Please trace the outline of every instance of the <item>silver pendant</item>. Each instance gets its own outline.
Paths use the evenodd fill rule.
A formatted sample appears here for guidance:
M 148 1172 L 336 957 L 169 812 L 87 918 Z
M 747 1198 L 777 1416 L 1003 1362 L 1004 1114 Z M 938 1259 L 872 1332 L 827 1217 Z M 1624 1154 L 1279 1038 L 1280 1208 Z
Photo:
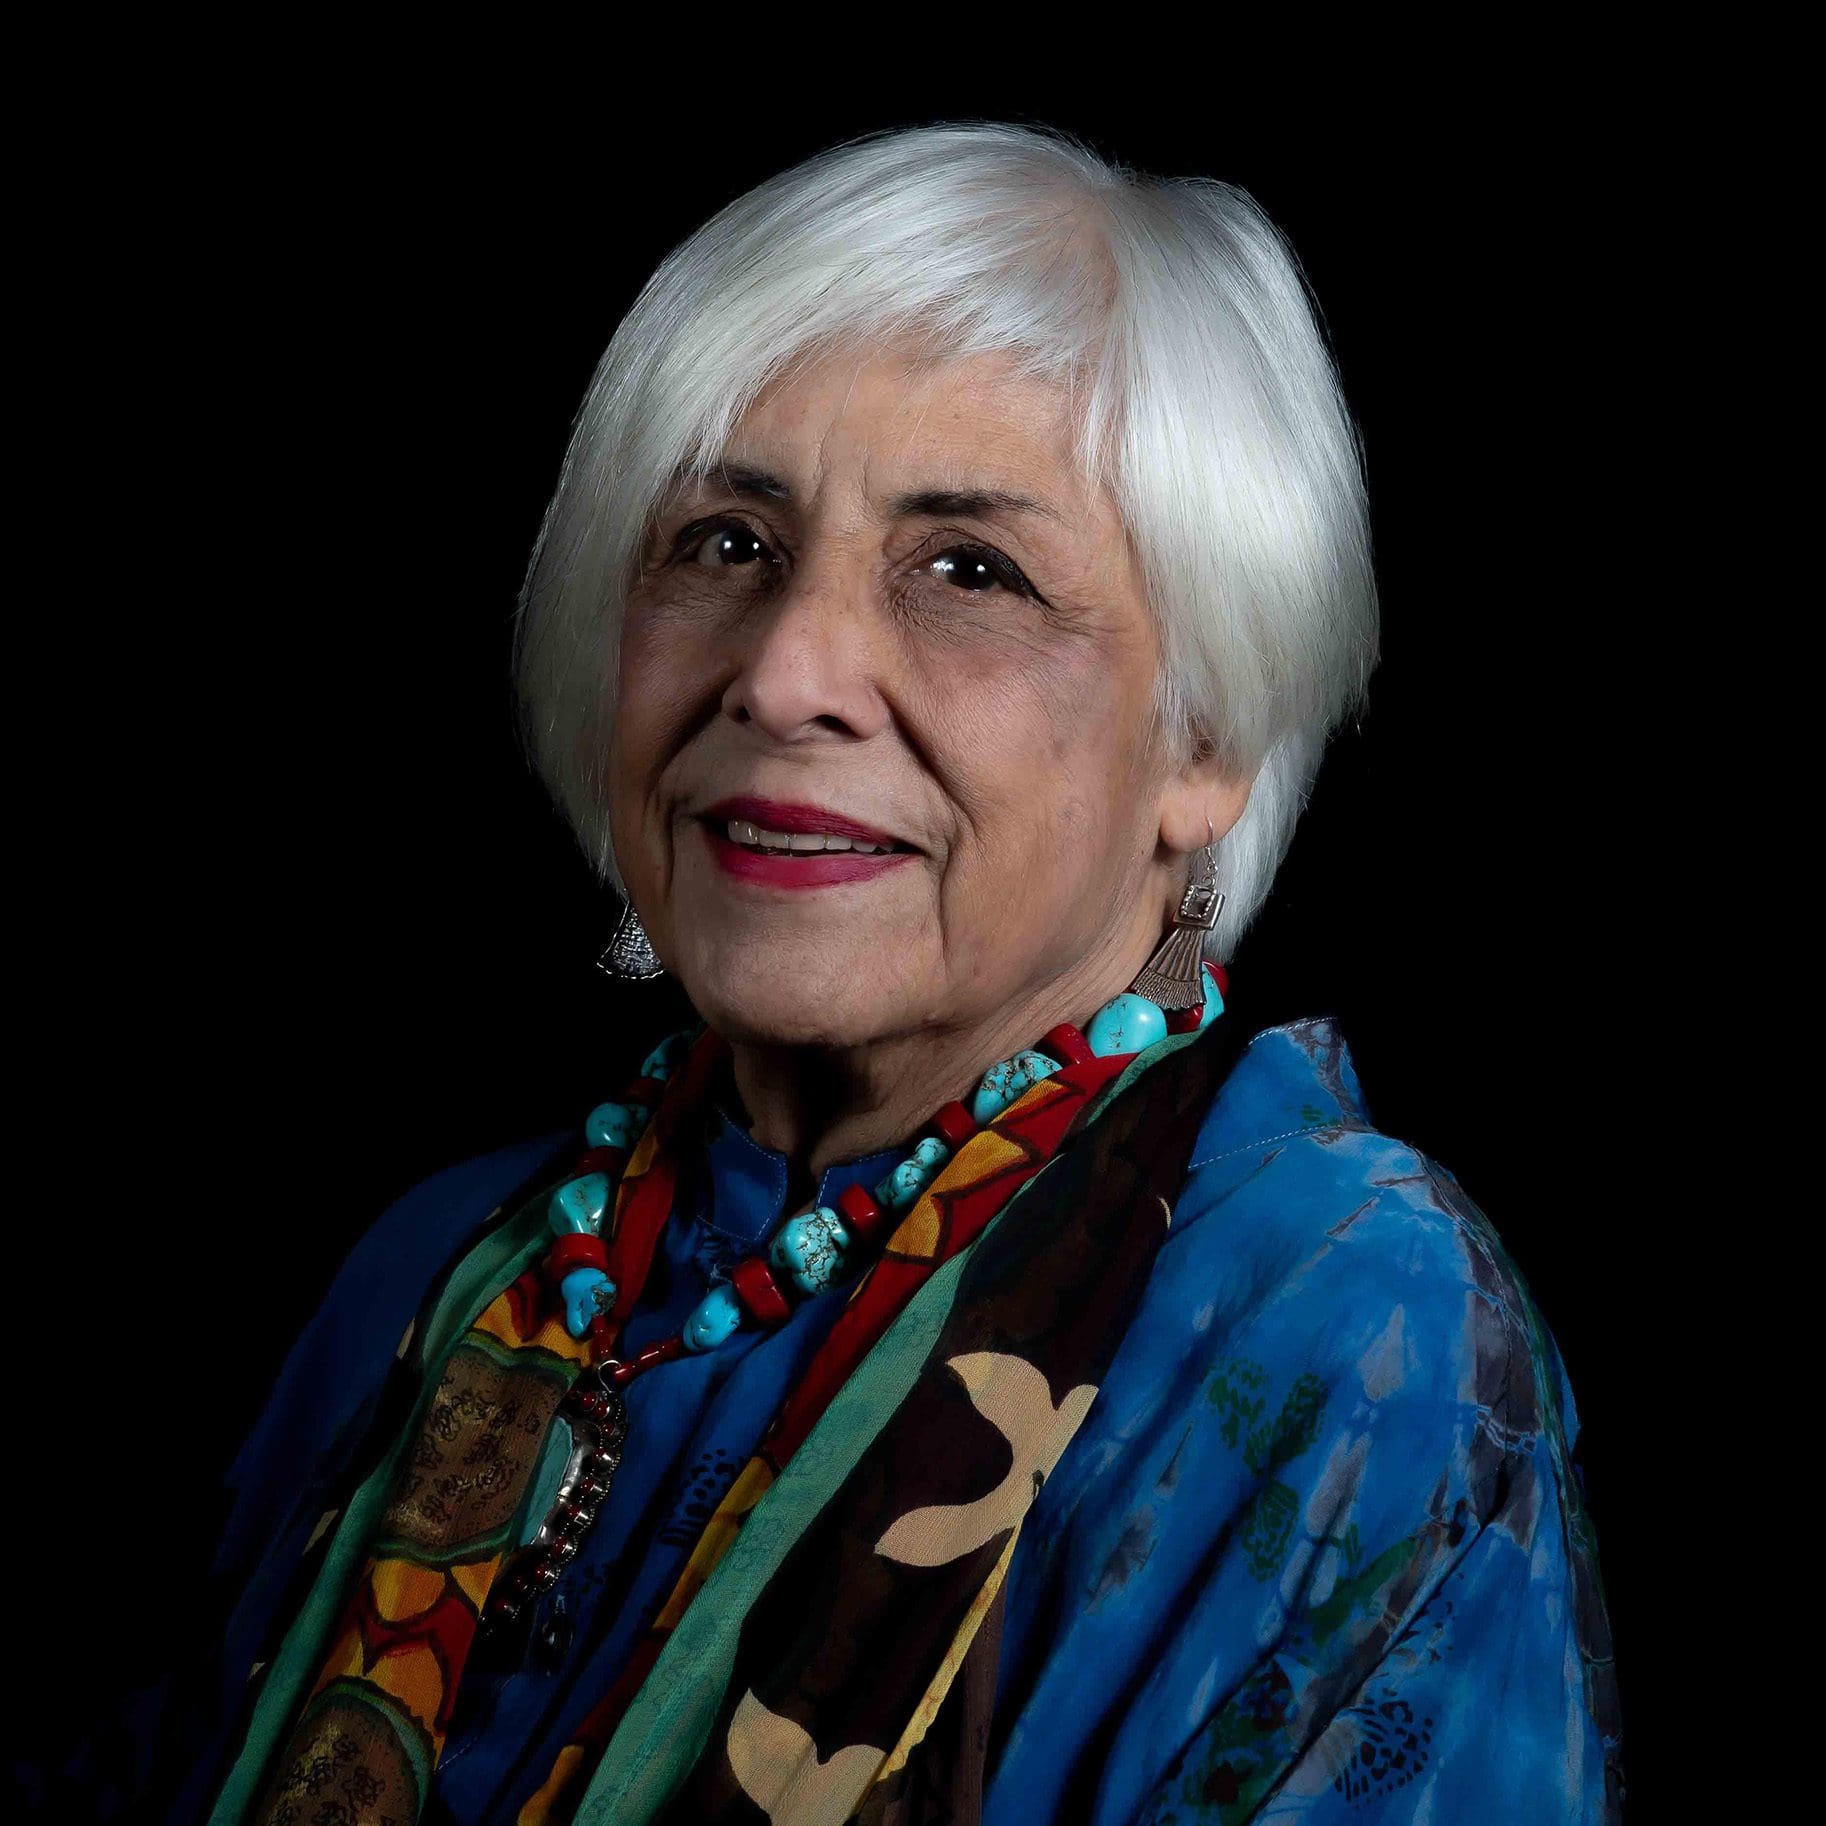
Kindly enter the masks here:
M 485 1604 L 483 1627 L 496 1632 L 516 1622 L 525 1606 L 551 1590 L 576 1555 L 612 1485 L 627 1438 L 626 1398 L 609 1377 L 616 1364 L 606 1361 L 582 1372 L 560 1405 L 559 1414 L 570 1427 L 572 1443 L 556 1497 L 537 1534 L 499 1574 Z

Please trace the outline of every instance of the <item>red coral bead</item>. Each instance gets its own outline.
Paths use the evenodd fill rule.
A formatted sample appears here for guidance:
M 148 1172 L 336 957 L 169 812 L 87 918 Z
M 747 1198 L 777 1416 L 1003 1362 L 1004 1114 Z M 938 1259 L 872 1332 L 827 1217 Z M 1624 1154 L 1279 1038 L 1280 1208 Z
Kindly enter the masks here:
M 765 1261 L 759 1257 L 749 1257 L 736 1264 L 730 1273 L 730 1281 L 743 1305 L 759 1322 L 769 1325 L 783 1323 L 790 1315 L 790 1307 Z
M 654 1342 L 642 1348 L 633 1358 L 618 1363 L 606 1373 L 616 1387 L 623 1387 L 636 1376 L 657 1365 L 672 1361 L 686 1354 L 682 1336 L 675 1334 L 665 1339 Z
M 858 1241 L 867 1242 L 876 1237 L 886 1225 L 888 1215 L 872 1194 L 859 1182 L 848 1187 L 838 1197 L 835 1207 Z
M 634 1360 L 635 1367 L 642 1371 L 659 1364 L 672 1361 L 686 1353 L 682 1336 L 675 1334 L 664 1339 L 652 1342 L 641 1349 Z
M 559 1280 L 576 1269 L 590 1267 L 606 1272 L 608 1265 L 607 1246 L 599 1236 L 585 1233 L 572 1233 L 558 1239 L 545 1259 L 546 1270 L 553 1280 Z
M 1070 1024 L 1061 1024 L 1048 1031 L 1040 1042 L 1040 1049 L 1068 1066 L 1088 1063 L 1094 1056 L 1087 1040 L 1080 1030 Z
M 979 1126 L 970 1112 L 961 1102 L 953 1101 L 943 1106 L 933 1118 L 932 1126 L 937 1136 L 954 1155 L 978 1130 Z
M 581 1177 L 593 1173 L 601 1173 L 613 1179 L 619 1177 L 625 1165 L 627 1156 L 623 1150 L 613 1147 L 603 1146 L 589 1149 L 578 1158 L 571 1170 L 571 1177 Z

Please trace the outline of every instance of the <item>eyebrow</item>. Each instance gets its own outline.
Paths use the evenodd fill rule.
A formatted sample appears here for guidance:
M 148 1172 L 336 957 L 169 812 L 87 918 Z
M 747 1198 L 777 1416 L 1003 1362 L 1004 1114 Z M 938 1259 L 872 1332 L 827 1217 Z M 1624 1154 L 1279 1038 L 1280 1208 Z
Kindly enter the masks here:
M 989 488 L 942 489 L 930 488 L 900 493 L 889 501 L 889 513 L 892 518 L 929 517 L 993 517 L 998 514 L 1030 514 L 1064 523 L 1064 515 L 1046 502 L 1004 490 Z M 724 464 L 700 478 L 707 481 L 714 477 L 738 495 L 791 501 L 792 487 L 781 478 L 746 464 Z M 685 482 L 695 479 L 681 470 L 674 481 Z

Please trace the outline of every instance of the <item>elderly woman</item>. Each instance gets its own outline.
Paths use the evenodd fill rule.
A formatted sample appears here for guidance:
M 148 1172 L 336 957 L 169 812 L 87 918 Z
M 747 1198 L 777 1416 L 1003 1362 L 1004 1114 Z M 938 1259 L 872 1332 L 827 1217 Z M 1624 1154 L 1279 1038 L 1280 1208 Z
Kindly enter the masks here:
M 1249 1032 L 1223 966 L 1268 893 L 1329 734 L 1359 704 L 1376 652 L 1375 606 L 1357 440 L 1291 254 L 1250 198 L 1223 183 L 1140 179 L 1057 133 L 973 124 L 877 135 L 814 158 L 739 199 L 665 259 L 614 336 L 580 417 L 524 591 L 518 678 L 537 762 L 627 911 L 606 961 L 623 976 L 673 973 L 699 1020 L 656 1041 L 636 1083 L 579 1087 L 579 1127 L 450 1169 L 399 1201 L 356 1248 L 235 1467 L 236 1506 L 216 1569 L 229 1609 L 212 1686 L 167 1737 L 183 1777 L 172 1817 L 229 1822 L 776 1822 L 1530 1821 L 1611 1818 L 1620 1793 L 1617 1708 L 1591 1534 L 1567 1456 L 1577 1421 L 1556 1349 L 1488 1223 L 1441 1166 L 1374 1128 L 1343 1035 L 1325 1018 Z

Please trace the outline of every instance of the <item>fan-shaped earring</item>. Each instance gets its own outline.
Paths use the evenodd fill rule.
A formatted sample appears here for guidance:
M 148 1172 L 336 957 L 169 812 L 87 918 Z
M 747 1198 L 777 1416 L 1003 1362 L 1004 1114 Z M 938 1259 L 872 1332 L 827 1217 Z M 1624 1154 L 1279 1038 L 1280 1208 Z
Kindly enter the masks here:
M 1216 843 L 1214 839 L 1195 855 L 1187 884 L 1171 929 L 1130 987 L 1168 1011 L 1200 1005 L 1206 994 L 1202 969 L 1204 936 L 1213 929 L 1226 897 L 1215 888 Z
M 627 902 L 609 944 L 598 960 L 599 967 L 606 973 L 621 980 L 632 981 L 650 980 L 664 974 L 664 966 L 658 958 L 632 904 Z

